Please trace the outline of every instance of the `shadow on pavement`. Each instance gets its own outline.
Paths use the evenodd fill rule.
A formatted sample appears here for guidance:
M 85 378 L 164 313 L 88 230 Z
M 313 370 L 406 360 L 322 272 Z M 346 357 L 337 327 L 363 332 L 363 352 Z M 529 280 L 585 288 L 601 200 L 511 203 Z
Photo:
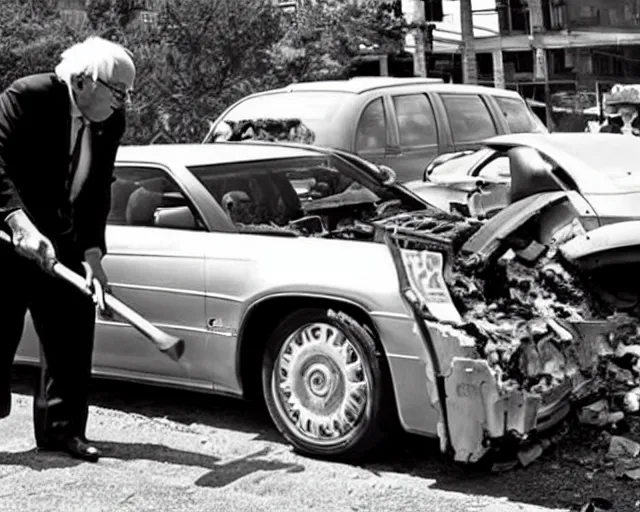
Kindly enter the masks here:
M 35 471 L 40 471 L 52 469 L 62 469 L 74 467 L 82 462 L 69 457 L 64 454 L 53 452 L 40 452 L 35 448 L 23 452 L 0 452 L 0 466 L 20 466 L 31 469 Z
M 255 453 L 223 463 L 217 457 L 204 455 L 197 453 L 173 449 L 163 445 L 140 443 L 133 444 L 109 442 L 99 442 L 95 444 L 103 450 L 104 456 L 124 460 L 138 460 L 142 459 L 185 466 L 192 466 L 206 468 L 210 471 L 198 479 L 194 484 L 205 487 L 223 487 L 258 471 L 274 471 L 303 472 L 305 468 L 301 465 L 264 460 L 260 458 L 269 454 L 271 450 L 267 448 Z
M 425 484 L 434 489 L 471 495 L 485 495 L 531 505 L 562 509 L 578 510 L 593 497 L 603 497 L 612 501 L 616 512 L 637 512 L 640 508 L 637 504 L 640 499 L 640 482 L 634 482 L 617 480 L 605 471 L 591 471 L 580 462 L 579 457 L 572 458 L 568 456 L 573 447 L 561 445 L 542 456 L 526 468 L 518 468 L 498 473 L 487 467 L 462 467 L 440 453 L 439 443 L 419 436 L 407 435 L 396 440 L 377 461 L 361 466 L 375 474 L 382 474 L 386 472 L 401 473 L 425 480 Z M 588 451 L 588 446 L 581 449 Z
M 187 425 L 197 423 L 216 428 L 228 429 L 257 435 L 256 440 L 262 440 L 284 444 L 283 440 L 273 425 L 266 410 L 262 404 L 216 395 L 176 389 L 156 387 L 149 385 L 97 378 L 92 381 L 90 395 L 90 405 L 114 409 L 127 413 L 134 413 L 149 417 L 159 417 Z M 13 368 L 12 392 L 31 395 L 38 372 L 38 368 L 22 366 Z
M 422 437 L 401 433 L 385 444 L 384 453 L 377 455 L 361 467 L 375 474 L 399 473 L 422 479 L 434 489 L 477 495 L 506 498 L 512 501 L 553 508 L 577 509 L 595 495 L 614 501 L 616 511 L 639 511 L 634 502 L 640 499 L 640 483 L 619 481 L 604 472 L 590 472 L 578 463 L 569 461 L 556 450 L 543 456 L 526 469 L 517 469 L 498 474 L 476 468 L 464 469 L 440 454 L 438 443 Z M 257 439 L 286 445 L 262 405 L 219 396 L 99 379 L 94 379 L 90 398 L 92 405 L 153 417 L 161 417 L 187 425 L 198 423 L 213 427 L 255 434 Z M 203 467 L 211 470 L 195 483 L 202 486 L 221 487 L 256 471 L 304 471 L 303 466 L 258 459 L 259 454 L 221 464 L 215 458 L 154 445 L 131 445 L 105 442 L 106 456 L 124 459 L 149 459 Z M 21 367 L 14 370 L 13 391 L 30 395 L 35 369 Z M 60 456 L 54 460 L 49 459 L 52 464 L 74 464 Z M 0 464 L 23 464 L 14 460 L 9 463 L 0 453 Z M 15 455 L 30 459 L 30 452 Z M 29 461 L 25 465 L 42 463 Z

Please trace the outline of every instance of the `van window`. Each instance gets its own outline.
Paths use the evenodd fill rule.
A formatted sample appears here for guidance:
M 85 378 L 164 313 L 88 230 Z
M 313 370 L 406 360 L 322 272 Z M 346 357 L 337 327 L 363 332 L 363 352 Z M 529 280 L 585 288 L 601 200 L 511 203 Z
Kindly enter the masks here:
M 435 121 L 435 116 L 431 105 L 427 97 L 423 94 L 395 96 L 393 100 L 395 108 L 399 131 L 400 145 L 403 147 L 417 147 L 437 144 L 437 129 Z
M 514 133 L 523 133 L 536 132 L 538 128 L 535 120 L 524 102 L 520 99 L 494 96 L 495 101 L 505 117 L 511 132 Z
M 234 122 L 264 120 L 274 121 L 299 120 L 307 131 L 311 134 L 312 143 L 323 146 L 330 138 L 330 134 L 335 131 L 335 118 L 340 108 L 350 96 L 348 93 L 332 92 L 299 91 L 294 93 L 282 92 L 256 96 L 242 101 L 229 111 L 221 121 Z M 282 136 L 275 139 L 281 140 Z
M 441 96 L 446 109 L 455 144 L 477 141 L 497 135 L 497 131 L 489 110 L 482 99 L 477 95 L 464 95 L 442 94 Z
M 367 105 L 362 114 L 359 121 L 356 136 L 356 152 L 362 152 L 382 150 L 386 149 L 386 122 L 382 98 L 378 98 Z

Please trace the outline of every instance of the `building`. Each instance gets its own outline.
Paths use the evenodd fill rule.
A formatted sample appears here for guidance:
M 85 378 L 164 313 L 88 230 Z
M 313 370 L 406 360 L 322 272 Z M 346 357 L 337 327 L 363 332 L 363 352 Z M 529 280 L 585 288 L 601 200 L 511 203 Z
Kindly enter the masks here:
M 616 83 L 640 83 L 640 0 L 472 0 L 473 20 L 479 83 L 516 89 L 533 104 L 541 107 L 542 117 L 550 113 L 543 108 L 548 102 L 553 112 L 566 109 L 599 111 L 601 96 Z M 435 23 L 432 52 L 427 54 L 429 75 L 449 77 L 456 82 L 462 82 L 461 62 L 460 3 L 456 0 L 443 0 L 444 20 Z M 403 0 L 403 9 L 408 18 L 423 0 Z M 408 37 L 407 47 L 410 52 L 415 50 L 414 41 Z
M 480 82 L 503 87 L 511 87 L 548 80 L 553 88 L 571 86 L 575 89 L 594 89 L 615 82 L 640 83 L 640 0 L 473 0 L 474 32 Z M 430 57 L 432 70 L 436 72 L 448 61 L 451 67 L 456 69 L 461 47 L 459 1 L 443 0 L 445 15 L 443 22 L 435 24 L 433 52 Z M 408 5 L 413 0 L 403 0 Z

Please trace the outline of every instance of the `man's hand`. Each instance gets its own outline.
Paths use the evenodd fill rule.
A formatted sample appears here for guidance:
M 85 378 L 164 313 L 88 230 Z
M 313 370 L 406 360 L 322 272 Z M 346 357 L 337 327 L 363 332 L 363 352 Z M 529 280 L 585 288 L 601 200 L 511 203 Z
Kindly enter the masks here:
M 18 210 L 8 216 L 5 222 L 12 231 L 12 240 L 17 252 L 26 257 L 33 260 L 43 269 L 50 273 L 56 261 L 56 256 L 54 248 L 50 240 L 41 233 L 22 210 Z
M 102 257 L 102 252 L 97 248 L 92 248 L 85 251 L 85 260 L 83 263 L 85 270 L 85 276 L 88 288 L 93 292 L 94 299 L 101 313 L 105 314 L 107 311 L 104 299 L 104 293 L 110 290 L 108 283 L 108 279 L 101 263 Z

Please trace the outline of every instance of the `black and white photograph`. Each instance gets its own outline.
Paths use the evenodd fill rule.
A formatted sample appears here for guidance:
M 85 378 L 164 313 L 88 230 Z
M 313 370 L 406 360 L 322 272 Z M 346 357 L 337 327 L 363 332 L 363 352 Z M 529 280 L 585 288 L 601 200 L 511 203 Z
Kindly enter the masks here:
M 640 512 L 640 0 L 0 0 L 0 512 Z

